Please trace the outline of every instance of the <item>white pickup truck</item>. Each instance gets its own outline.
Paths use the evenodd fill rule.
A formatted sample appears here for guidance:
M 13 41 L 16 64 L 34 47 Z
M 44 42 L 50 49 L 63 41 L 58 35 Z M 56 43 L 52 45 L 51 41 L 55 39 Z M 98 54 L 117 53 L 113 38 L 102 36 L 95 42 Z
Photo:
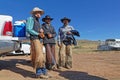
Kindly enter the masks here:
M 0 15 L 0 54 L 11 52 L 13 51 L 16 52 L 22 51 L 24 53 L 30 53 L 30 45 L 28 44 L 22 44 L 22 40 L 26 40 L 26 37 L 18 37 L 14 36 L 16 37 L 13 36 L 14 32 L 13 33 L 14 29 L 13 31 L 14 28 L 12 23 L 14 22 L 12 22 L 13 20 L 12 16 L 6 15 Z

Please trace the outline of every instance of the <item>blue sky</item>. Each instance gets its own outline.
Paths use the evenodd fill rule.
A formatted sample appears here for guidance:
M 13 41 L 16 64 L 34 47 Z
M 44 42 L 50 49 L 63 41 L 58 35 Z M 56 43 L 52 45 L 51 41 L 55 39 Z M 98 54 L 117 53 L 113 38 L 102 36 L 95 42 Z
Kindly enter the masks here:
M 108 38 L 120 38 L 120 0 L 1 0 L 0 3 L 0 14 L 9 15 L 13 16 L 13 21 L 19 20 L 23 20 L 30 16 L 31 16 L 30 12 L 35 6 L 39 7 L 45 11 L 45 14 L 41 17 L 40 21 L 41 25 L 42 23 L 41 19 L 46 15 L 50 15 L 50 16 L 55 19 L 52 21 L 52 25 L 55 27 L 56 31 L 57 32 L 58 32 L 58 28 L 63 24 L 59 20 L 65 16 L 71 19 L 70 25 L 71 25 L 77 30 L 80 32 L 81 36 L 80 38 L 76 37 L 76 38 L 80 39 L 97 40 L 104 40 Z

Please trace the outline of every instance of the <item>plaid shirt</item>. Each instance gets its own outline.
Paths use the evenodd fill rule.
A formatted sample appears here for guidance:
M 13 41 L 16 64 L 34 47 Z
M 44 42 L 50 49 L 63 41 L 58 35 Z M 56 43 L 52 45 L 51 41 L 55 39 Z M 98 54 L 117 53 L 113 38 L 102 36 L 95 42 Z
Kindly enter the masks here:
M 57 38 L 58 44 L 62 44 L 60 43 L 64 41 L 62 40 L 65 40 L 67 33 L 68 32 L 72 30 L 74 30 L 74 28 L 72 26 L 68 25 L 64 26 L 63 24 L 63 26 L 59 28 L 58 33 L 58 40 Z

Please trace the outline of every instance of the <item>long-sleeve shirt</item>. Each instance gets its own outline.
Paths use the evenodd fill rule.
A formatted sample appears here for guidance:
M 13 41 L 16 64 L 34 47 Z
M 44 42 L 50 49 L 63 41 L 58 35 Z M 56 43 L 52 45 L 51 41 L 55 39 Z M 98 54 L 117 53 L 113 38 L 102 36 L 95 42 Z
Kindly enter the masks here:
M 34 23 L 34 18 L 33 17 L 29 17 L 27 20 L 26 27 L 27 32 L 32 35 L 38 35 L 39 33 L 34 30 L 33 31 Z
M 67 32 L 71 32 L 70 31 L 75 29 L 71 26 L 69 25 L 64 26 L 63 24 L 63 26 L 59 28 L 58 33 L 58 37 L 57 41 L 58 39 L 58 44 L 62 44 L 60 43 L 64 41 L 62 40 L 65 40 L 67 33 Z
M 39 39 L 38 35 L 39 35 L 40 26 L 39 19 L 34 16 L 33 17 L 29 17 L 27 20 L 26 26 L 26 30 L 30 35 L 30 39 Z

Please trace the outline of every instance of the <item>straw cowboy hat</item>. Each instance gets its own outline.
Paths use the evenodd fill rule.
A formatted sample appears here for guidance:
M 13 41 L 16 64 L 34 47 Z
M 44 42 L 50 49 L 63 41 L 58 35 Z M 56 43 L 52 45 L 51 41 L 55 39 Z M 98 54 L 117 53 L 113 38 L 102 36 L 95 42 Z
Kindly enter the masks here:
M 42 20 L 44 23 L 46 19 L 54 20 L 52 19 L 54 18 L 52 18 L 48 15 L 46 15 L 44 19 L 43 17 Z
M 62 18 L 61 21 L 62 23 L 64 20 L 68 20 L 69 23 L 70 21 L 72 20 L 66 17 Z
M 31 12 L 31 14 L 33 14 L 37 12 L 39 12 L 42 16 L 44 13 L 45 12 L 41 9 L 37 7 L 33 8 L 33 10 Z

